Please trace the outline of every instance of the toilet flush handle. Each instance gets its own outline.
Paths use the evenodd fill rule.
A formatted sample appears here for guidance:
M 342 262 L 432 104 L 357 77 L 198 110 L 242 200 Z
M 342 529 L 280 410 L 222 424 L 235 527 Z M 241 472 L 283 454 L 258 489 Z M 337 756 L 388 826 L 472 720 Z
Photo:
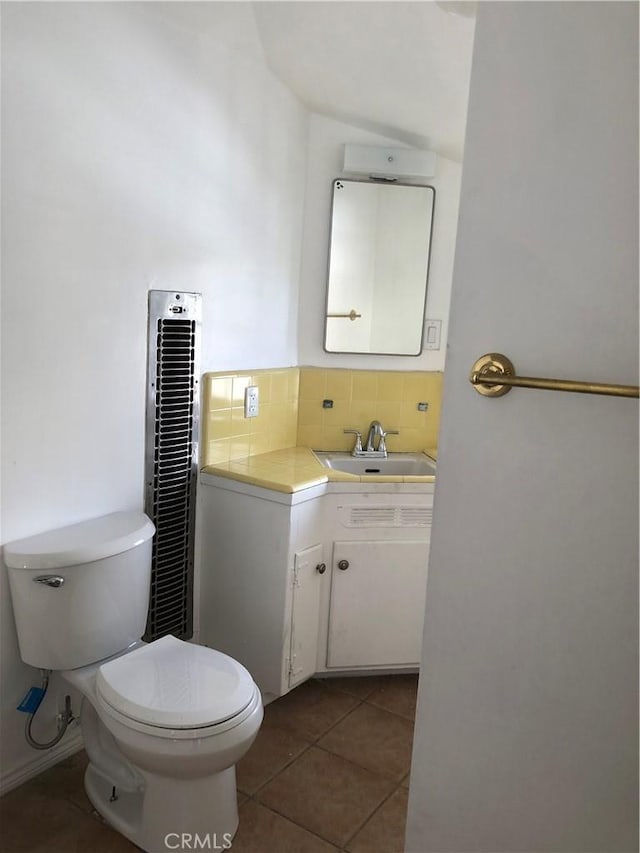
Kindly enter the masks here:
M 33 579 L 35 583 L 36 582 L 50 587 L 57 588 L 61 587 L 65 581 L 64 577 L 55 575 L 46 575 L 44 576 L 40 576 Z

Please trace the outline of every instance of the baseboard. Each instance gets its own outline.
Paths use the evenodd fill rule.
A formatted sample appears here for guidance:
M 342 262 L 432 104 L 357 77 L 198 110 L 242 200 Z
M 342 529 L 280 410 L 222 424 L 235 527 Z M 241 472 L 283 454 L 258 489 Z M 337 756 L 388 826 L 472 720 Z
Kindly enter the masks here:
M 45 770 L 79 751 L 83 746 L 83 742 L 81 730 L 78 726 L 75 731 L 69 734 L 59 748 L 35 754 L 33 759 L 24 765 L 0 776 L 0 797 L 41 773 Z

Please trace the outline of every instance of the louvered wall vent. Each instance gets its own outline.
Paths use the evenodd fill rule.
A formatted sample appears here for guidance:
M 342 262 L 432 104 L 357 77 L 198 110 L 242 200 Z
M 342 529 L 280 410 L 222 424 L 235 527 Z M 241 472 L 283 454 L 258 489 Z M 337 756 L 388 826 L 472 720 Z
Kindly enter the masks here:
M 145 640 L 152 641 L 168 634 L 187 640 L 193 635 L 193 593 L 195 498 L 198 458 L 201 295 L 174 291 L 149 291 L 148 362 L 145 473 L 145 510 L 156 526 L 152 558 L 151 593 Z
M 427 508 L 423 507 L 400 507 L 400 526 L 407 527 L 414 527 L 418 526 L 422 527 L 431 525 L 432 521 L 433 511 L 431 507 Z
M 368 506 L 342 507 L 339 512 L 342 524 L 347 527 L 427 527 L 431 525 L 432 519 L 432 508 L 416 506 L 388 506 L 372 507 Z

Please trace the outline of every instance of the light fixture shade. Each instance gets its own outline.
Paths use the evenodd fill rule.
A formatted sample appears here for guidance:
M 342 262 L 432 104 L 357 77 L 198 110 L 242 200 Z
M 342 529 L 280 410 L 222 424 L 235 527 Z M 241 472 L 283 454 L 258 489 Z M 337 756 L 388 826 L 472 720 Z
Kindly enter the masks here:
M 435 176 L 436 158 L 435 152 L 430 151 L 398 147 L 385 147 L 345 144 L 344 159 L 344 172 L 383 177 L 402 177 L 425 178 Z

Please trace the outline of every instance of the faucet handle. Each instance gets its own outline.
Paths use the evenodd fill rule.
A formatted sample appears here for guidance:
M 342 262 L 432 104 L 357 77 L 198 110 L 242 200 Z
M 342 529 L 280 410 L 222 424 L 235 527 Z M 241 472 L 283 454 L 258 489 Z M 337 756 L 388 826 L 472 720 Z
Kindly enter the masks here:
M 345 429 L 342 431 L 346 434 L 355 434 L 356 438 L 354 447 L 352 451 L 352 456 L 362 452 L 362 439 L 361 432 L 355 429 Z
M 382 432 L 379 443 L 378 450 L 384 453 L 388 452 L 387 451 L 386 444 L 386 435 L 398 435 L 400 431 L 396 430 L 388 430 Z

